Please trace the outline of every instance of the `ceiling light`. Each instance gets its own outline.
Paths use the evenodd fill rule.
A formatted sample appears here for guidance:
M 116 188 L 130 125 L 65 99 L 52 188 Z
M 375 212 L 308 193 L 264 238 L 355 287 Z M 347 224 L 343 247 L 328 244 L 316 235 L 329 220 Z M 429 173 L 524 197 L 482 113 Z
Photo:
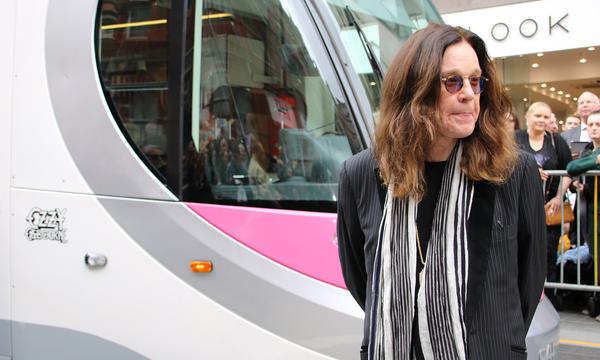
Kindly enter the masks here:
M 556 88 L 552 87 L 548 90 L 553 91 L 555 91 L 555 89 Z
M 570 98 L 570 94 L 565 94 L 566 99 L 567 98 Z
M 153 20 L 136 22 L 132 22 L 115 24 L 105 25 L 101 26 L 101 30 L 108 30 L 125 28 L 140 27 L 145 26 L 160 25 L 167 24 L 167 19 L 156 19 L 158 20 Z
M 375 86 L 376 84 L 376 82 L 370 82 L 371 87 L 372 86 Z
M 563 120 L 560 120 L 559 123 L 561 125 L 565 124 L 564 123 Z
M 558 91 L 558 94 L 561 95 L 563 94 L 563 91 Z
M 539 64 L 537 63 L 532 63 L 531 66 L 533 68 L 538 68 L 539 66 Z
M 509 91 L 509 88 L 508 87 L 504 87 L 505 92 L 506 91 Z
M 542 83 L 541 86 L 542 88 L 546 88 L 547 86 L 547 84 L 546 83 Z
M 526 102 L 529 100 L 527 98 L 523 98 L 523 101 Z
M 595 49 L 595 47 L 588 47 L 589 52 L 590 51 L 594 51 Z
M 221 13 L 215 13 L 204 15 L 202 17 L 203 20 L 211 19 L 215 19 L 228 17 L 232 17 L 234 16 L 230 13 L 226 13 L 225 12 Z
M 573 97 L 573 100 L 576 101 L 577 99 L 577 97 Z
M 587 62 L 587 59 L 583 58 L 580 58 L 579 60 L 580 64 L 581 62 L 582 64 Z
M 540 57 L 544 56 L 544 54 L 540 52 L 536 54 L 538 55 L 536 56 Z

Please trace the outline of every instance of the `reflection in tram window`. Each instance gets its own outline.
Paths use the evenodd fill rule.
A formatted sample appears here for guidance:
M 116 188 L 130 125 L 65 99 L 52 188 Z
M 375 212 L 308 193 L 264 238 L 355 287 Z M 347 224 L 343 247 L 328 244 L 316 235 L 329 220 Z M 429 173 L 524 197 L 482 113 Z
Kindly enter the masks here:
M 220 0 L 190 1 L 187 10 L 187 32 L 185 46 L 183 133 L 182 138 L 171 138 L 167 130 L 168 46 L 167 25 L 172 1 L 142 1 L 110 0 L 102 2 L 102 14 L 98 48 L 103 84 L 122 128 L 157 172 L 166 175 L 167 164 L 180 160 L 182 189 L 178 195 L 185 201 L 335 211 L 338 173 L 342 162 L 363 146 L 327 52 L 314 27 L 298 27 L 299 23 L 313 20 L 290 9 L 300 3 L 281 0 Z M 168 141 L 182 142 L 182 159 L 169 159 Z
M 166 170 L 167 137 L 166 132 L 167 86 L 167 26 L 166 21 L 170 8 L 170 1 L 163 0 L 154 2 L 115 0 L 104 0 L 100 11 L 102 11 L 99 44 L 100 66 L 104 87 L 111 99 L 122 124 L 129 136 L 158 172 L 164 175 Z M 161 161 L 156 161 L 159 155 Z
M 218 203 L 243 200 L 256 205 L 272 202 L 280 204 L 291 201 L 335 202 L 337 190 L 337 176 L 341 162 L 352 154 L 351 145 L 344 131 L 343 118 L 349 111 L 333 97 L 306 39 L 280 1 L 274 0 L 256 1 L 202 1 L 202 40 L 194 39 L 195 48 L 202 48 L 199 60 L 201 70 L 197 79 L 199 91 L 192 96 L 199 98 L 190 112 L 198 114 L 198 121 L 192 118 L 190 134 L 199 151 L 207 153 L 213 173 L 208 177 L 211 187 L 211 194 Z M 238 174 L 233 174 L 225 169 L 237 169 Z

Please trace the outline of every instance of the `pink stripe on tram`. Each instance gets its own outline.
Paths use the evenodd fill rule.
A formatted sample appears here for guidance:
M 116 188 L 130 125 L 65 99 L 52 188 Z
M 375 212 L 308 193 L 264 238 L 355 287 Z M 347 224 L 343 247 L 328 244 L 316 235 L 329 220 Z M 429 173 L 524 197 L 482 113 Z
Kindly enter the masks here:
M 336 214 L 324 213 L 229 206 L 206 204 L 186 203 L 194 212 L 231 237 L 257 252 L 285 266 L 308 276 L 339 287 L 345 288 L 338 256 L 336 229 Z

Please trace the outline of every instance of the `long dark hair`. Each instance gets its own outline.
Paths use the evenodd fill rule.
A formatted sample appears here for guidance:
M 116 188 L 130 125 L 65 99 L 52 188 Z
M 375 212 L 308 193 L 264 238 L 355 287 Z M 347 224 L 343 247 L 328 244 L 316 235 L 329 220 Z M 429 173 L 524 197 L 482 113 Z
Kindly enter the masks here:
M 489 79 L 484 92 L 480 96 L 480 113 L 473 133 L 464 140 L 464 149 L 461 168 L 470 179 L 500 183 L 506 180 L 516 163 L 517 154 L 514 139 L 504 124 L 507 115 L 511 110 L 510 100 L 498 78 L 493 64 L 488 55 L 483 40 L 473 33 L 459 27 L 452 27 L 447 25 L 431 24 L 426 28 L 418 31 L 410 37 L 398 52 L 389 68 L 383 83 L 380 118 L 376 126 L 374 147 L 382 178 L 387 185 L 393 182 L 394 196 L 401 197 L 412 195 L 420 199 L 424 194 L 426 186 L 423 172 L 426 152 L 435 141 L 441 119 L 438 107 L 441 85 L 440 75 L 442 59 L 445 51 L 449 46 L 465 41 L 472 47 L 477 55 L 482 75 Z

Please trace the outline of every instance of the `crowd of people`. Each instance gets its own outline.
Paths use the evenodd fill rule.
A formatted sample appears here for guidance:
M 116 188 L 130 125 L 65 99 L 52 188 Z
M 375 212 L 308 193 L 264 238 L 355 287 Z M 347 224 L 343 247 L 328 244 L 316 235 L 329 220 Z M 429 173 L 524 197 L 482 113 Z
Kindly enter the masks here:
M 595 256 L 594 223 L 593 215 L 598 213 L 593 208 L 595 178 L 591 175 L 579 180 L 579 175 L 589 170 L 600 170 L 600 149 L 600 102 L 597 95 L 586 91 L 581 94 L 577 100 L 577 113 L 565 117 L 561 131 L 550 106 L 543 102 L 535 102 L 530 105 L 525 115 L 526 130 L 518 129 L 518 122 L 512 113 L 507 119 L 507 127 L 515 129 L 515 138 L 521 149 L 533 155 L 538 165 L 541 179 L 544 185 L 545 208 L 548 215 L 562 210 L 564 201 L 568 201 L 580 218 L 580 245 L 587 256 L 582 257 L 584 263 L 588 258 L 591 262 L 599 260 L 597 254 Z M 547 225 L 547 282 L 558 282 L 560 269 L 558 257 L 566 250 L 564 246 L 559 244 L 561 238 L 577 238 L 576 226 L 568 222 L 563 225 Z M 547 170 L 567 170 L 570 176 L 558 177 L 548 175 Z M 555 303 L 555 290 L 546 290 L 547 296 Z M 569 241 L 573 249 L 577 246 L 576 241 Z M 579 192 L 580 196 L 568 196 Z M 595 318 L 600 322 L 600 314 Z M 593 273 L 589 278 L 593 280 Z M 583 312 L 588 312 L 587 307 Z

